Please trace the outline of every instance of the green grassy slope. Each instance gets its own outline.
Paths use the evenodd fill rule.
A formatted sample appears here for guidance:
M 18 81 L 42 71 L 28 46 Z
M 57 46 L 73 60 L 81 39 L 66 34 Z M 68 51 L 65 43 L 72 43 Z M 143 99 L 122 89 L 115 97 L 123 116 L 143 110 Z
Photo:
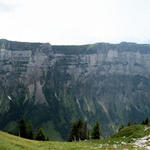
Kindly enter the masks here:
M 111 137 L 114 138 L 120 138 L 124 137 L 129 140 L 132 140 L 134 138 L 141 138 L 145 136 L 150 135 L 150 125 L 133 125 L 129 127 L 126 127 L 119 132 L 117 133 L 113 136 Z
M 116 133 L 113 137 L 99 140 L 92 140 L 80 142 L 56 142 L 44 141 L 46 142 L 30 140 L 25 139 L 15 136 L 9 134 L 4 132 L 0 131 L 0 150 L 87 150 L 104 149 L 113 150 L 117 149 L 118 150 L 127 149 L 131 149 L 140 150 L 145 149 L 134 145 L 133 139 L 138 138 L 140 138 L 150 134 L 150 126 L 134 125 L 134 126 L 123 128 L 120 132 Z M 149 145 L 148 142 L 147 145 Z
M 105 143 L 105 141 L 97 141 L 79 142 L 74 142 L 70 143 L 66 142 L 45 142 L 33 141 L 24 139 L 10 135 L 6 133 L 0 132 L 0 150 L 84 150 L 105 149 L 107 147 L 111 149 L 112 147 L 113 149 L 113 145 L 106 146 Z M 127 146 L 120 146 L 120 148 L 129 148 L 128 144 Z

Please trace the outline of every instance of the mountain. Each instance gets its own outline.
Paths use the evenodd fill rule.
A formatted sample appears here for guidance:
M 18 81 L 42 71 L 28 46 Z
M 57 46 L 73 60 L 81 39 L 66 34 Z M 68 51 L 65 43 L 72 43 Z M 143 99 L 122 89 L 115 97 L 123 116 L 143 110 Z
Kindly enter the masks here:
M 101 125 L 103 135 L 108 136 L 113 134 L 117 130 L 119 125 L 123 123 L 126 124 L 129 120 L 132 122 L 140 122 L 145 117 L 150 116 L 150 45 L 123 42 L 119 44 L 99 43 L 87 45 L 71 46 L 61 46 L 51 45 L 48 43 L 35 43 L 17 42 L 1 39 L 0 42 L 0 128 L 11 133 L 17 134 L 17 122 L 20 116 L 24 116 L 27 121 L 31 120 L 35 128 L 43 127 L 46 133 L 50 138 L 52 140 L 63 140 L 67 138 L 72 121 L 81 118 L 88 121 L 89 127 L 91 127 L 97 119 Z

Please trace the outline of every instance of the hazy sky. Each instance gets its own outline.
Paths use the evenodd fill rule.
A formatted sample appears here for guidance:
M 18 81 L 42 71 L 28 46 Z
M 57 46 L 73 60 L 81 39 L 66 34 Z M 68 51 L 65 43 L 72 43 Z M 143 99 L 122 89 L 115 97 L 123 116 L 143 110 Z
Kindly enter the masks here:
M 52 44 L 83 44 L 101 42 L 106 42 L 117 43 L 122 41 L 126 41 L 142 43 L 150 43 L 150 0 L 0 0 L 0 38 L 5 38 L 11 40 L 23 41 L 36 42 L 49 42 Z

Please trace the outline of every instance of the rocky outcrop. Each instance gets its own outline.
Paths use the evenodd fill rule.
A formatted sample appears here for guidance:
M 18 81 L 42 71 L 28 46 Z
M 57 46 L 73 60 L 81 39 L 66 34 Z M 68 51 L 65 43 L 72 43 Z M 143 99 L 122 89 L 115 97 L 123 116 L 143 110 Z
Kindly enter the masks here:
M 107 43 L 99 43 L 90 45 L 76 46 L 52 46 L 48 43 L 29 43 L 8 41 L 3 39 L 4 40 L 0 40 L 0 112 L 1 116 L 0 123 L 0 128 L 5 129 L 13 121 L 17 121 L 20 115 L 24 115 L 27 120 L 31 119 L 36 128 L 48 122 L 52 122 L 55 127 L 54 129 L 61 134 L 62 138 L 66 138 L 71 122 L 72 121 L 80 117 L 87 120 L 91 126 L 95 120 L 99 120 L 102 126 L 104 136 L 105 135 L 109 135 L 113 133 L 121 123 L 126 123 L 128 120 L 140 122 L 143 117 L 150 115 L 150 66 L 150 45 L 130 43 L 111 44 Z

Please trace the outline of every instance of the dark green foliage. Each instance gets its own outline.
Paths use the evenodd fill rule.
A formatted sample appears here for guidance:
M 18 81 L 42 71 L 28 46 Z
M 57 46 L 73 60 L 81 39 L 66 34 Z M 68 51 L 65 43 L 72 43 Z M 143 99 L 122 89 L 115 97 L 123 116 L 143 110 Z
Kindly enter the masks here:
M 118 130 L 119 131 L 121 131 L 124 127 L 124 125 L 121 125 Z
M 88 139 L 88 133 L 87 122 L 84 122 L 82 132 L 82 137 L 83 141 L 84 139 Z
M 90 131 L 88 129 L 87 134 L 87 139 L 90 139 Z
M 49 141 L 49 137 L 48 138 L 47 136 L 46 141 Z
M 24 117 L 21 117 L 20 121 L 19 119 L 19 136 L 22 137 L 26 138 L 27 136 L 27 130 L 26 123 L 24 119 Z
M 19 136 L 25 138 L 30 139 L 34 139 L 34 135 L 33 128 L 31 121 L 28 122 L 28 124 L 26 124 L 24 117 L 21 117 L 20 121 L 19 119 L 19 126 L 18 124 L 19 128 Z M 44 133 L 41 127 L 37 132 L 35 139 L 41 141 L 49 140 L 48 136 L 47 138 L 46 138 Z
M 79 140 L 79 136 L 81 129 L 79 129 L 80 123 L 79 124 L 77 120 L 76 122 L 74 122 L 72 123 L 71 132 L 69 137 L 69 141 L 78 141 Z
M 72 141 L 76 141 L 76 127 L 75 123 L 72 123 L 70 134 L 67 140 L 67 141 L 71 142 Z
M 148 116 L 145 120 L 145 124 L 148 125 L 149 123 L 149 121 Z
M 143 120 L 141 124 L 144 125 L 145 124 L 145 120 Z
M 80 119 L 77 121 L 72 123 L 72 125 L 70 135 L 68 141 L 76 141 L 88 139 L 88 135 L 87 122 L 82 123 L 84 122 Z
M 82 140 L 83 136 L 82 138 L 83 126 L 83 122 L 80 118 L 79 121 L 77 123 L 77 134 L 78 132 L 77 136 L 77 140 Z
M 144 120 L 143 120 L 141 124 L 144 125 L 148 125 L 149 124 L 149 120 L 148 117 Z
M 34 138 L 33 127 L 31 121 L 29 121 L 27 125 L 27 138 L 29 139 L 33 139 Z
M 37 132 L 37 134 L 35 138 L 37 140 L 41 141 L 45 141 L 46 139 L 45 135 L 42 128 L 40 128 Z
M 131 124 L 131 122 L 129 120 L 127 126 L 130 126 Z
M 92 133 L 92 139 L 100 139 L 100 129 L 99 122 L 97 120 L 93 128 Z

